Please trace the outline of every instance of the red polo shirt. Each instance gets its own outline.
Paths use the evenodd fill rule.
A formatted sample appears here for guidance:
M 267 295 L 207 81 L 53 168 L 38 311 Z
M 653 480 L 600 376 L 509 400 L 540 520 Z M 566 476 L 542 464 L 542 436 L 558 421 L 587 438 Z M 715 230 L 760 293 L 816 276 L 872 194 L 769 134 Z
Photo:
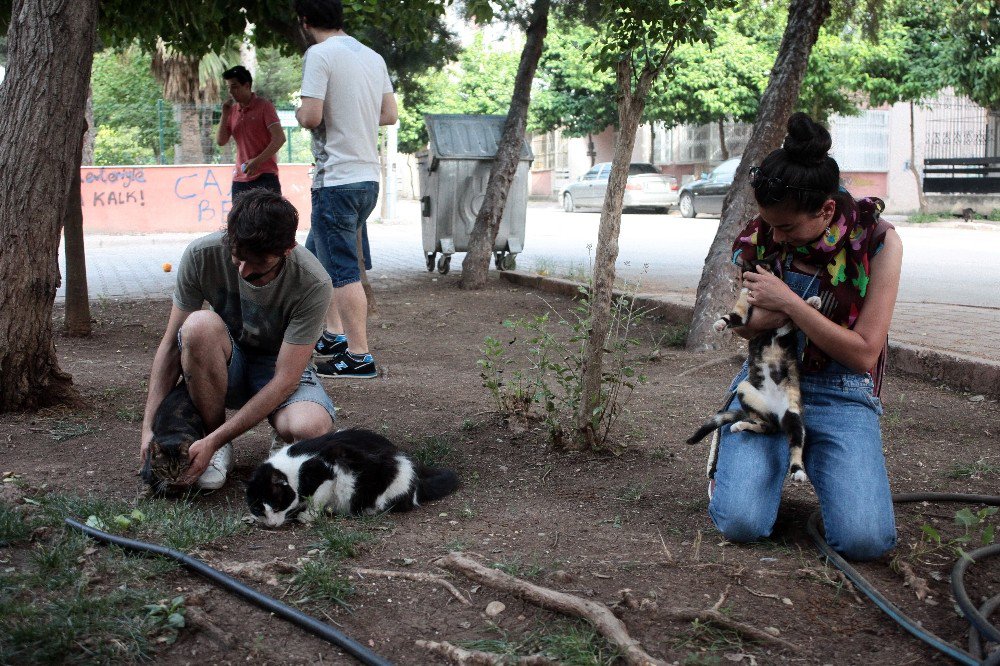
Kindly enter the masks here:
M 270 125 L 280 122 L 274 105 L 269 101 L 253 93 L 250 102 L 244 106 L 236 103 L 229 117 L 229 130 L 237 145 L 237 155 L 233 178 L 234 182 L 248 182 L 257 178 L 260 174 L 267 173 L 278 174 L 276 155 L 259 164 L 254 175 L 250 177 L 241 172 L 240 165 L 259 155 L 271 143 Z

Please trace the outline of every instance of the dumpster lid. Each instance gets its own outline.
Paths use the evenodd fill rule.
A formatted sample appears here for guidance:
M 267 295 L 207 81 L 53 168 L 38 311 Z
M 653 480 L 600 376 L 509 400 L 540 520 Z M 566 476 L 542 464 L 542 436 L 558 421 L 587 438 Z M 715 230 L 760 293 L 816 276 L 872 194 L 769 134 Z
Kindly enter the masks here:
M 426 114 L 424 118 L 428 129 L 431 156 L 435 158 L 464 159 L 489 159 L 495 156 L 502 133 L 506 116 L 502 115 L 430 114 Z M 526 139 L 522 145 L 520 160 L 533 160 L 530 144 Z

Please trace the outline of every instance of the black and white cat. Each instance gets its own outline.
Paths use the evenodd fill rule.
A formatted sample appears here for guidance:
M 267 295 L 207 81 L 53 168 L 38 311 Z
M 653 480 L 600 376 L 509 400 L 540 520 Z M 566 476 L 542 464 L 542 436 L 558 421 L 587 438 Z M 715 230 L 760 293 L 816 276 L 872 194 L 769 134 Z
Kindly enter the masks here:
M 428 467 L 413 459 L 381 435 L 365 429 L 348 429 L 299 442 L 274 453 L 256 469 L 247 485 L 246 496 L 252 514 L 268 527 L 277 527 L 293 517 L 302 522 L 310 522 L 327 510 L 346 515 L 372 514 L 387 511 L 407 511 L 425 502 L 441 498 L 453 492 L 460 483 L 452 470 Z
M 803 450 L 806 434 L 803 421 L 798 360 L 798 328 L 790 322 L 776 329 L 764 331 L 748 341 L 748 377 L 737 386 L 736 393 L 742 408 L 728 411 L 724 408 L 705 423 L 686 441 L 691 445 L 729 423 L 733 432 L 746 431 L 761 433 L 785 432 L 789 439 L 790 458 L 789 473 L 793 480 L 801 482 L 807 480 L 803 464 Z M 715 322 L 714 329 L 721 332 L 724 328 L 745 326 L 754 308 L 748 303 L 748 289 L 743 288 L 731 312 Z M 718 438 L 714 437 L 709 455 L 708 469 L 710 479 L 714 474 L 718 453 Z M 822 300 L 817 296 L 811 296 L 806 302 L 818 310 Z

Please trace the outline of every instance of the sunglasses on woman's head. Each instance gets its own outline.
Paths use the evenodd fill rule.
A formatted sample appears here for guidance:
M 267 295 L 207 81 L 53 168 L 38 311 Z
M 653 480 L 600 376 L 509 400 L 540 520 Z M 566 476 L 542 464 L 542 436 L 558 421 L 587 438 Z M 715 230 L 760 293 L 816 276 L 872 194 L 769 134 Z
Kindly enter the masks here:
M 821 191 L 811 188 L 806 188 L 788 185 L 778 177 L 768 177 L 764 175 L 760 167 L 752 167 L 749 172 L 749 181 L 751 186 L 756 190 L 762 190 L 761 195 L 762 199 L 776 201 L 780 201 L 785 198 L 788 190 L 794 190 L 810 192 L 823 193 Z

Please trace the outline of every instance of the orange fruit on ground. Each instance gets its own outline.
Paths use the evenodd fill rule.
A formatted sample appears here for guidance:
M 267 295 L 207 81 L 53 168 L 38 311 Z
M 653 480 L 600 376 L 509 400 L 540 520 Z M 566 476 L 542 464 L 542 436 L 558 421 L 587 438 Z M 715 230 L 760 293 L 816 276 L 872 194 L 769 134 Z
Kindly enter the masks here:
M 172 268 L 172 264 L 168 262 L 162 265 L 162 268 L 164 272 L 171 272 Z

